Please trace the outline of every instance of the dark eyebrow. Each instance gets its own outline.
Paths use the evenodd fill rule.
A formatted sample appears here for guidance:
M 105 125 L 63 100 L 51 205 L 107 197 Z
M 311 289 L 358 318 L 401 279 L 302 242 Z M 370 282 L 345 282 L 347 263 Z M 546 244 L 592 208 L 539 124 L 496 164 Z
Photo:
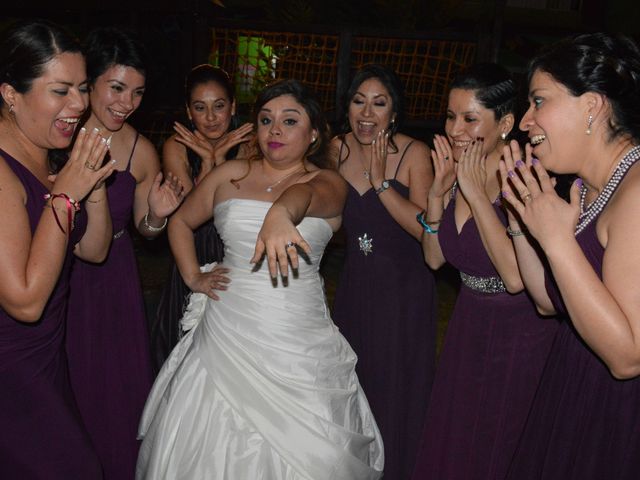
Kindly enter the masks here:
M 386 94 L 382 93 L 374 95 L 374 99 L 377 99 L 381 97 L 382 97 L 386 99 L 389 97 Z M 353 95 L 359 95 L 365 97 L 367 96 L 359 91 L 355 91 L 357 92 Z

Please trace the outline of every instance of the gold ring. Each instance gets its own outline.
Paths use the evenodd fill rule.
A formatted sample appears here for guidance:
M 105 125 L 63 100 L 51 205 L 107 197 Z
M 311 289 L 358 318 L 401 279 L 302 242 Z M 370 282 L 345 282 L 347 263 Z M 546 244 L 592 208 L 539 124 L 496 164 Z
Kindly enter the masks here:
M 532 195 L 529 193 L 526 194 L 522 196 L 523 201 L 528 201 L 532 199 Z
M 91 165 L 87 160 L 84 165 L 87 169 L 89 169 L 93 171 L 95 171 L 97 170 L 95 166 Z

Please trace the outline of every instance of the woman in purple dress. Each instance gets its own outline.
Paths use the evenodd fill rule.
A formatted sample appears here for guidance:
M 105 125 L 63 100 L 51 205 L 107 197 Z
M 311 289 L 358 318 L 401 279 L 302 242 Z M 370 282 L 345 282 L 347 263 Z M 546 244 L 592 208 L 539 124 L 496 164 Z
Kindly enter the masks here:
M 336 323 L 358 356 L 357 372 L 381 431 L 385 447 L 385 477 L 400 480 L 409 478 L 416 454 L 432 381 L 435 358 L 435 288 L 433 276 L 423 261 L 419 243 L 421 229 L 414 216 L 426 207 L 427 193 L 433 177 L 428 147 L 423 143 L 398 132 L 404 115 L 402 85 L 394 72 L 383 66 L 367 65 L 356 74 L 347 93 L 348 132 L 333 139 L 336 167 L 349 186 L 343 221 L 346 237 L 346 257 L 336 293 L 333 314 Z
M 543 253 L 544 264 L 523 237 L 515 240 L 517 258 L 525 284 L 541 312 L 566 314 L 554 343 L 520 443 L 509 471 L 508 479 L 601 479 L 634 480 L 640 478 L 640 284 L 637 280 L 640 269 L 640 168 L 634 166 L 640 157 L 640 49 L 628 38 L 603 34 L 588 34 L 559 42 L 540 53 L 530 64 L 529 91 L 530 107 L 519 125 L 531 139 L 525 150 L 525 163 L 516 144 L 505 150 L 505 162 L 501 168 L 505 197 L 518 213 L 511 221 L 520 220 Z M 577 174 L 568 203 L 555 194 L 548 172 Z
M 435 135 L 433 157 L 435 178 L 429 193 L 428 211 L 417 216 L 424 229 L 422 241 L 426 262 L 434 269 L 448 262 L 460 271 L 461 289 L 450 320 L 435 378 L 423 435 L 423 441 L 413 479 L 483 480 L 504 478 L 524 424 L 557 327 L 555 319 L 542 319 L 524 290 L 510 236 L 522 235 L 516 229 L 505 231 L 507 217 L 500 200 L 499 162 L 506 139 L 513 127 L 516 98 L 515 84 L 506 70 L 495 64 L 477 64 L 453 80 L 448 102 L 444 136 Z
M 167 140 L 163 147 L 163 171 L 168 175 L 170 171 L 181 181 L 186 195 L 215 167 L 230 159 L 247 156 L 248 150 L 247 144 L 252 138 L 253 124 L 247 123 L 238 127 L 235 123 L 235 103 L 232 84 L 225 70 L 204 63 L 193 68 L 187 76 L 185 86 L 187 115 L 192 125 L 192 131 L 176 121 L 174 128 L 176 133 Z M 151 331 L 151 348 L 155 366 L 158 371 L 181 336 L 180 323 L 191 290 L 185 284 L 175 264 L 161 297 Z M 194 232 L 197 258 L 200 265 L 221 261 L 223 256 L 223 244 L 211 219 Z
M 30 22 L 11 29 L 0 46 L 0 203 L 0 270 L 4 273 L 0 286 L 0 393 L 0 479 L 102 479 L 99 462 L 77 412 L 68 378 L 63 343 L 69 286 L 70 261 L 73 254 L 88 261 L 100 261 L 106 257 L 112 231 L 105 196 L 104 180 L 113 172 L 113 164 L 101 165 L 107 150 L 106 140 L 96 132 L 81 131 L 68 161 L 59 170 L 49 162 L 49 150 L 68 148 L 77 125 L 88 104 L 85 63 L 78 44 L 57 26 L 42 22 Z
M 97 128 L 110 139 L 110 153 L 115 162 L 116 173 L 107 183 L 108 199 L 114 231 L 112 245 L 106 260 L 100 264 L 78 261 L 73 266 L 68 319 L 67 348 L 71 381 L 81 415 L 103 466 L 106 479 L 125 480 L 134 476 L 138 445 L 136 438 L 137 427 L 144 403 L 153 380 L 148 341 L 148 332 L 141 288 L 131 237 L 127 228 L 132 219 L 138 231 L 147 238 L 155 237 L 163 230 L 167 217 L 179 205 L 181 198 L 179 182 L 169 174 L 163 185 L 159 161 L 153 145 L 125 121 L 140 105 L 145 86 L 145 67 L 142 46 L 130 36 L 118 30 L 109 28 L 93 31 L 87 39 L 85 49 L 89 82 L 91 113 L 85 124 L 86 129 Z

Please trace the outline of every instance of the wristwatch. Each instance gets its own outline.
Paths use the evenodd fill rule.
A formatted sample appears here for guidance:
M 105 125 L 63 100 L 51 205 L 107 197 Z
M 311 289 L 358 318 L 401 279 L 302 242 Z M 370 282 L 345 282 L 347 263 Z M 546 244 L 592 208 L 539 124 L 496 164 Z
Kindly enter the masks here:
M 383 180 L 380 187 L 376 189 L 375 188 L 375 193 L 379 195 L 380 194 L 386 190 L 390 188 L 390 184 L 388 180 Z

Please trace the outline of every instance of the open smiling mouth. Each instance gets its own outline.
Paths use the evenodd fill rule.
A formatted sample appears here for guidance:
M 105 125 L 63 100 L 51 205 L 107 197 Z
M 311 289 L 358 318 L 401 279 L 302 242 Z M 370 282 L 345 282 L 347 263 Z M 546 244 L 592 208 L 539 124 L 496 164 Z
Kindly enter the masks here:
M 530 138 L 530 144 L 533 146 L 535 146 L 543 142 L 546 138 L 547 137 L 543 134 L 539 134 L 541 135 L 534 135 L 534 136 Z

